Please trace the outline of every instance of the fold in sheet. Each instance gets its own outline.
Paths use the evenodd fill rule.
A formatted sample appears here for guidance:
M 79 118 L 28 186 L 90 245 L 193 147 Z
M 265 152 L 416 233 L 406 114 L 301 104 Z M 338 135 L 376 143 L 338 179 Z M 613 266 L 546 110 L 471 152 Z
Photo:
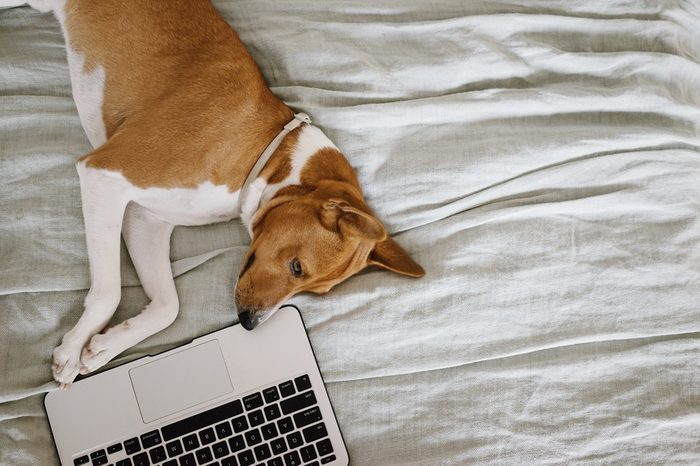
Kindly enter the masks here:
M 356 169 L 369 203 L 395 237 L 428 272 L 418 281 L 373 269 L 357 275 L 324 296 L 300 295 L 291 300 L 302 312 L 354 465 L 514 464 L 700 464 L 700 337 L 700 7 L 696 1 L 560 0 L 466 2 L 459 0 L 416 2 L 236 0 L 214 2 L 248 46 L 274 92 L 296 109 L 307 113 L 343 151 Z M 58 25 L 51 16 L 22 8 L 0 11 L 0 262 L 0 465 L 57 464 L 41 403 L 41 393 L 51 389 L 50 354 L 79 317 L 87 285 L 88 269 L 75 160 L 90 150 L 72 101 L 64 48 Z M 232 290 L 249 238 L 239 220 L 205 227 L 175 229 L 171 256 L 182 311 L 169 327 L 118 357 L 113 364 L 169 348 L 237 321 Z M 122 255 L 123 297 L 112 324 L 134 315 L 148 303 L 125 251 Z

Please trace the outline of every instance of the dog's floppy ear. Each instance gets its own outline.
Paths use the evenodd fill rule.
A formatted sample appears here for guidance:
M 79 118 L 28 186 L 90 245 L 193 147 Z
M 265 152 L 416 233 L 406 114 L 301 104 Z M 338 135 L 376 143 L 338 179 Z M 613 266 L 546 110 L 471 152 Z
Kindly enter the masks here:
M 375 265 L 400 274 L 412 277 L 422 277 L 425 273 L 423 268 L 418 264 L 390 237 L 386 237 L 383 241 L 378 242 L 368 258 L 368 265 Z
M 347 201 L 336 199 L 330 199 L 323 204 L 323 210 L 321 216 L 322 221 L 327 228 L 337 228 L 340 233 L 345 236 L 363 238 L 375 242 L 384 240 L 386 237 L 386 232 L 381 222 L 370 214 L 351 206 Z

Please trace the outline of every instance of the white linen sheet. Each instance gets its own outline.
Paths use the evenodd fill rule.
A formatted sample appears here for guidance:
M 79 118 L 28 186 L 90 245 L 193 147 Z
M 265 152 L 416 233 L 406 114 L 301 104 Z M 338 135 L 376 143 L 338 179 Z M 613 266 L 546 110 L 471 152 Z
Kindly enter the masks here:
M 304 111 L 336 142 L 356 169 L 369 202 L 401 244 L 427 269 L 426 277 L 418 281 L 368 269 L 324 296 L 300 295 L 290 301 L 300 307 L 352 459 L 358 465 L 513 464 L 700 464 L 700 3 L 680 0 L 502 1 L 382 1 L 249 0 L 214 2 L 250 49 L 275 93 L 297 110 Z M 57 465 L 42 402 L 43 393 L 52 389 L 49 354 L 79 317 L 89 280 L 75 159 L 90 150 L 72 100 L 64 47 L 58 24 L 50 15 L 19 7 L 0 11 L 0 430 L 0 465 Z M 172 258 L 182 310 L 175 324 L 117 358 L 115 364 L 188 341 L 193 337 L 236 322 L 231 289 L 249 239 L 239 220 L 205 227 L 175 229 Z M 114 322 L 135 314 L 146 301 L 128 257 L 123 250 L 123 298 Z

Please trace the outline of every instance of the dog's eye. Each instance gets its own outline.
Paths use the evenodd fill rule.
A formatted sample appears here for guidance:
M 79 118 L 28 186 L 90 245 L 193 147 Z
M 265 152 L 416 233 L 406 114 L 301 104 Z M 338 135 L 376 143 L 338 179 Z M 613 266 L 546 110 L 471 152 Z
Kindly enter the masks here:
M 303 271 L 302 266 L 299 260 L 300 259 L 294 258 L 290 263 L 290 270 L 292 274 L 296 277 L 298 277 L 302 275 Z

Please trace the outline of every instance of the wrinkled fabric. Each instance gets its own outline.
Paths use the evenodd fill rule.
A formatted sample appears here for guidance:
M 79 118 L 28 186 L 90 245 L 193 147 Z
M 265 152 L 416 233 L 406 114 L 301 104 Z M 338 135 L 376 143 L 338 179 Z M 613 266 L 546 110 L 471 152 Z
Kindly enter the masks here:
M 306 112 L 344 152 L 357 171 L 368 201 L 395 237 L 428 272 L 418 281 L 372 268 L 321 296 L 301 295 L 290 300 L 301 309 L 352 460 L 356 465 L 519 464 L 700 464 L 700 3 L 680 0 L 504 1 L 311 1 L 247 0 L 214 2 L 226 19 L 237 29 L 275 93 L 296 110 Z M 72 100 L 63 40 L 54 17 L 25 8 L 0 11 L 0 442 L 1 465 L 57 465 L 41 396 L 55 387 L 50 374 L 50 353 L 79 317 L 88 284 L 88 268 L 75 160 L 90 150 Z M 237 321 L 231 291 L 249 239 L 239 220 L 221 224 L 175 230 L 171 254 L 182 311 L 174 324 L 115 359 L 114 364 L 169 348 Z M 129 259 L 122 250 L 123 297 L 113 323 L 133 315 L 147 302 Z

